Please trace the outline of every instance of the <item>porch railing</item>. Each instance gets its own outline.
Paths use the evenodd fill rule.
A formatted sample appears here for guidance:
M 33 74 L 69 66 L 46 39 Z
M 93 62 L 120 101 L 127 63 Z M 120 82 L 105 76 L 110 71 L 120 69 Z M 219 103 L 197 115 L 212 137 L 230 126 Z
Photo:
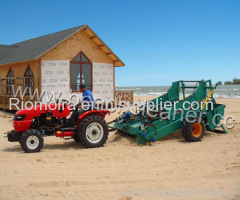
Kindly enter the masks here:
M 131 103 L 129 104 L 133 104 L 133 90 L 129 91 L 115 91 L 114 97 L 115 95 L 115 102 L 116 100 L 119 104 L 120 101 L 125 101 Z

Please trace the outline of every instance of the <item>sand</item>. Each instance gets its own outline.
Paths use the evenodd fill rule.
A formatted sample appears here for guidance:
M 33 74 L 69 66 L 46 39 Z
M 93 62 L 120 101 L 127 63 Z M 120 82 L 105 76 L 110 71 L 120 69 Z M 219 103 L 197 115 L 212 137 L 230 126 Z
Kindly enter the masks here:
M 108 140 L 104 147 L 93 149 L 86 149 L 72 140 L 65 140 L 53 137 L 47 137 L 41 153 L 29 154 L 24 153 L 19 144 L 8 142 L 3 133 L 12 130 L 11 118 L 12 114 L 0 112 L 0 199 L 56 199 L 87 199 L 92 200 L 99 199 L 103 200 L 108 199 L 199 199 L 240 199 L 240 99 L 217 99 L 217 102 L 227 104 L 226 115 L 233 115 L 236 120 L 234 129 L 228 130 L 228 134 L 218 134 L 208 131 L 201 142 L 191 143 L 185 141 L 181 135 L 181 131 L 178 131 L 154 143 L 143 145 L 137 145 L 136 140 L 120 132 L 111 132 Z M 117 117 L 118 113 L 113 113 L 105 119 L 109 121 Z M 136 97 L 136 99 L 142 99 L 145 97 Z

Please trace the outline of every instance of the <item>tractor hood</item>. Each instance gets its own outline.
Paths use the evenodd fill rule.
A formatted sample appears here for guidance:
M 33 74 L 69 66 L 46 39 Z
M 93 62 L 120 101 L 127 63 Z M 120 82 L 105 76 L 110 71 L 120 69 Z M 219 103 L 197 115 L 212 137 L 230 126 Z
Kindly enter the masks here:
M 41 114 L 44 114 L 48 112 L 46 111 L 50 111 L 52 113 L 53 117 L 65 117 L 69 115 L 71 110 L 69 108 L 68 104 L 64 103 L 64 107 L 62 104 L 63 103 L 59 104 L 51 103 L 53 104 L 49 104 L 35 105 L 37 106 L 30 107 L 20 110 L 16 112 L 16 115 L 26 115 L 28 119 L 31 118 L 38 117 L 36 116 L 41 116 Z
M 41 105 L 36 105 L 38 106 L 28 107 L 27 108 L 17 111 L 16 114 L 19 115 L 26 115 L 33 114 L 38 115 L 36 114 L 46 113 L 48 109 L 49 108 L 45 109 L 45 105 L 39 106 Z

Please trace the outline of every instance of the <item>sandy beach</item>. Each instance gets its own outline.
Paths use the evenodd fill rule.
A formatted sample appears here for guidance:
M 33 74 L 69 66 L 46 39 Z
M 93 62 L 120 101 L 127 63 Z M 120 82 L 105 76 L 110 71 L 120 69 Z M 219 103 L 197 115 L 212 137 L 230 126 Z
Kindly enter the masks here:
M 11 118 L 13 114 L 0 111 L 0 200 L 15 199 L 75 199 L 100 200 L 111 199 L 115 200 L 146 199 L 217 199 L 237 200 L 240 198 L 240 99 L 217 99 L 218 103 L 226 104 L 225 116 L 230 115 L 235 117 L 235 129 L 228 130 L 228 134 L 219 134 L 208 131 L 201 142 L 191 143 L 184 141 L 180 130 L 154 143 L 142 145 L 137 145 L 136 140 L 120 132 L 111 132 L 108 140 L 104 147 L 93 149 L 86 149 L 72 140 L 65 140 L 54 137 L 44 137 L 44 147 L 40 153 L 28 154 L 24 153 L 19 143 L 9 143 L 3 133 L 12 130 Z M 111 121 L 117 117 L 118 113 L 113 113 L 105 119 Z M 141 97 L 135 96 L 135 100 L 151 99 L 151 97 Z

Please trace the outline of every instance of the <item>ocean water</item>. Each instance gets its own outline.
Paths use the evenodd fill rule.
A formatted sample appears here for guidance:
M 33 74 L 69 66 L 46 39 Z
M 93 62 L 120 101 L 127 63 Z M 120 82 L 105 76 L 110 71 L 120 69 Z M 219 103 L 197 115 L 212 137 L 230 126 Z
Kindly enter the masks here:
M 134 87 L 115 87 L 116 91 L 127 91 L 132 90 L 134 91 L 134 95 L 139 96 L 160 96 L 166 93 L 168 90 L 170 86 L 138 86 Z M 240 98 L 240 85 L 224 85 L 220 86 L 216 86 L 218 87 L 214 90 L 214 97 L 217 98 Z M 193 89 L 186 89 L 186 96 L 190 95 L 193 93 Z

